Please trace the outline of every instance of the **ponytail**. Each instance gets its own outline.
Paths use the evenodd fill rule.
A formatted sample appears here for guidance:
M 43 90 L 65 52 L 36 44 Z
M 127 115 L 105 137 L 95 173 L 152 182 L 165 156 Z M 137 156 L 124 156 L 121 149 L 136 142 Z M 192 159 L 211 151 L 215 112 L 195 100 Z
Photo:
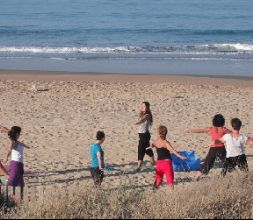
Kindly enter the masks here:
M 167 135 L 168 131 L 168 129 L 164 126 L 160 126 L 159 129 L 159 133 L 160 137 L 162 140 L 166 140 Z

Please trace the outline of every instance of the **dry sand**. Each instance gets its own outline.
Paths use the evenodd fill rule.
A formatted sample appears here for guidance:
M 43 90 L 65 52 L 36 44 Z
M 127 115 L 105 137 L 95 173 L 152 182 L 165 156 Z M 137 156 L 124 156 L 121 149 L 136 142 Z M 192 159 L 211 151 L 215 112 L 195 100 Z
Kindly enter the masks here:
M 232 117 L 239 117 L 244 121 L 243 133 L 253 136 L 253 109 L 252 100 L 253 94 L 252 79 L 233 79 L 181 76 L 156 76 L 82 75 L 67 73 L 52 73 L 13 71 L 0 71 L 0 124 L 10 127 L 17 124 L 23 128 L 22 140 L 33 148 L 25 153 L 26 184 L 28 188 L 28 195 L 42 187 L 60 187 L 72 184 L 88 185 L 93 184 L 88 170 L 89 160 L 89 145 L 94 141 L 94 137 L 97 130 L 104 130 L 107 136 L 104 148 L 106 155 L 106 162 L 114 169 L 108 172 L 103 187 L 108 188 L 115 188 L 122 184 L 129 184 L 148 189 L 152 188 L 153 178 L 153 173 L 148 162 L 140 175 L 134 173 L 135 163 L 137 158 L 138 130 L 135 124 L 138 119 L 138 109 L 141 102 L 147 100 L 151 103 L 155 121 L 152 131 L 153 140 L 156 136 L 156 130 L 159 125 L 164 124 L 169 128 L 169 139 L 177 150 L 194 149 L 203 159 L 209 150 L 205 146 L 209 144 L 209 137 L 205 135 L 191 135 L 183 133 L 186 129 L 210 126 L 213 115 L 218 112 L 223 114 L 229 122 Z M 194 173 L 176 174 L 178 187 L 189 184 L 190 180 Z M 0 135 L 0 159 L 5 156 L 8 144 L 8 138 L 4 135 Z M 217 176 L 221 170 L 216 169 L 211 172 L 210 176 Z M 34 88 L 44 89 L 49 91 L 35 92 Z M 253 155 L 253 149 L 247 149 L 247 155 Z M 252 168 L 252 157 L 248 157 Z

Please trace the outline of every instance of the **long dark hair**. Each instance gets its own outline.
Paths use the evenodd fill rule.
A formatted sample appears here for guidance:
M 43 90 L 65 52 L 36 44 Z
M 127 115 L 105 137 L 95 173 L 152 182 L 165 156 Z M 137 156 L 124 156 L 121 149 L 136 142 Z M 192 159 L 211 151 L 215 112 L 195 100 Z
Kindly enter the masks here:
M 9 130 L 8 135 L 11 141 L 17 142 L 18 137 L 21 133 L 21 128 L 17 126 L 13 126 L 15 127 L 12 127 L 10 131 Z
M 151 110 L 151 106 L 149 102 L 143 102 L 143 103 L 146 107 L 146 112 L 145 113 L 141 112 L 140 115 L 140 117 L 143 117 L 145 115 L 149 115 L 149 119 L 152 126 L 153 122 L 153 115 Z

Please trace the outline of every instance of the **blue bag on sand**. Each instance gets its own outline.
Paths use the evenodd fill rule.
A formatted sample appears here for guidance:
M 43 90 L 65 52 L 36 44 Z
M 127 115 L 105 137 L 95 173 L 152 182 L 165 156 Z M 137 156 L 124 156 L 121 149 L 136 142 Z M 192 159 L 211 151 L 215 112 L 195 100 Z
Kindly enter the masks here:
M 179 152 L 179 154 L 188 158 L 188 159 L 184 161 L 180 159 L 173 154 L 172 155 L 173 167 L 175 172 L 184 172 L 199 171 L 200 169 L 201 163 L 201 159 L 195 155 L 195 151 L 191 150 L 187 150 L 189 151 L 185 151 Z

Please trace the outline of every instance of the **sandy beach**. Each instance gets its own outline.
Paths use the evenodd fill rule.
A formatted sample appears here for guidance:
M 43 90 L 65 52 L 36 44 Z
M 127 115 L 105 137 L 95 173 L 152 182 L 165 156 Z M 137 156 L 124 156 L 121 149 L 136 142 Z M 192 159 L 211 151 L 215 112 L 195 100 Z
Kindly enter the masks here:
M 106 172 L 107 176 L 102 187 L 112 189 L 122 185 L 131 183 L 132 186 L 151 189 L 153 182 L 153 171 L 148 162 L 140 174 L 134 173 L 137 158 L 138 130 L 134 124 L 138 121 L 138 109 L 141 102 L 147 100 L 151 103 L 154 116 L 154 124 L 152 128 L 152 139 L 156 138 L 156 130 L 159 125 L 166 125 L 169 129 L 169 139 L 177 150 L 193 149 L 203 160 L 208 151 L 206 147 L 210 142 L 209 137 L 205 135 L 194 135 L 185 133 L 186 129 L 211 126 L 211 119 L 217 112 L 222 113 L 227 118 L 227 128 L 232 117 L 240 117 L 244 123 L 243 133 L 253 136 L 253 108 L 252 104 L 253 90 L 252 78 L 218 78 L 183 76 L 153 76 L 144 75 L 132 76 L 128 75 L 52 73 L 30 71 L 0 71 L 0 123 L 8 127 L 19 124 L 23 129 L 22 140 L 33 149 L 25 151 L 25 178 L 29 196 L 31 192 L 42 187 L 58 187 L 75 184 L 84 186 L 93 184 L 88 170 L 89 162 L 89 145 L 93 143 L 96 131 L 103 130 L 106 134 L 106 140 L 104 147 L 106 154 L 106 162 L 111 169 Z M 178 187 L 182 187 L 186 184 L 191 184 L 190 178 L 194 176 L 194 173 L 181 173 L 176 175 Z M 1 146 L 0 151 L 1 160 L 6 153 L 8 145 L 8 138 L 4 135 L 0 135 Z M 216 169 L 211 172 L 210 177 L 217 176 L 220 169 Z M 249 157 L 250 168 L 253 168 L 253 156 Z M 253 149 L 248 149 L 246 154 L 253 155 Z

